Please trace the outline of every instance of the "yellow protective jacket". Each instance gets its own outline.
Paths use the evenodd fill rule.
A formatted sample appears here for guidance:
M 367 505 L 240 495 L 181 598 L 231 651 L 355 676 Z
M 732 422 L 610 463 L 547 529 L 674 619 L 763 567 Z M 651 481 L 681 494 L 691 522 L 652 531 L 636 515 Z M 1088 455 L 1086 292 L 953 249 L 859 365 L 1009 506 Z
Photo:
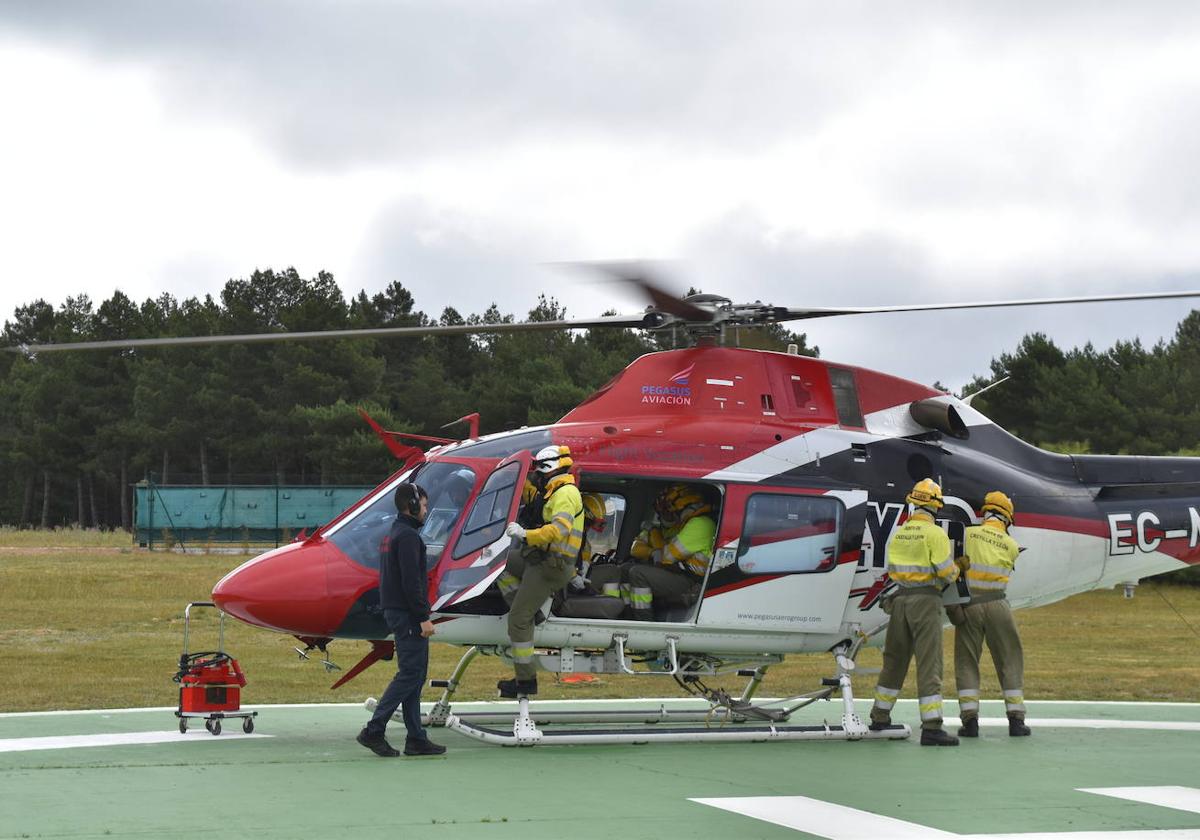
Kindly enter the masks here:
M 545 550 L 551 558 L 559 559 L 573 567 L 582 547 L 584 511 L 580 492 L 576 486 L 574 476 L 562 475 L 551 479 L 547 485 L 542 515 L 546 524 L 540 528 L 528 530 L 525 539 L 528 545 Z
M 682 570 L 697 577 L 704 577 L 711 562 L 712 553 L 716 532 L 716 522 L 709 516 L 698 511 L 685 520 L 680 528 L 672 535 L 658 557 L 658 561 L 661 565 Z M 707 512 L 706 506 L 702 511 Z
M 887 565 L 889 576 L 903 588 L 931 586 L 939 587 L 957 580 L 960 571 L 953 560 L 951 543 L 947 535 L 927 513 L 919 512 L 910 517 L 894 534 L 887 546 Z
M 1005 591 L 1020 550 L 1018 544 L 1005 530 L 1003 523 L 995 519 L 988 519 L 981 525 L 967 528 L 964 537 L 964 552 L 971 562 L 967 577 L 972 592 Z
M 660 524 L 656 524 L 641 531 L 635 539 L 630 550 L 630 556 L 638 560 L 649 560 L 655 552 L 664 548 L 668 540 L 673 538 L 679 527 L 672 528 L 666 528 Z

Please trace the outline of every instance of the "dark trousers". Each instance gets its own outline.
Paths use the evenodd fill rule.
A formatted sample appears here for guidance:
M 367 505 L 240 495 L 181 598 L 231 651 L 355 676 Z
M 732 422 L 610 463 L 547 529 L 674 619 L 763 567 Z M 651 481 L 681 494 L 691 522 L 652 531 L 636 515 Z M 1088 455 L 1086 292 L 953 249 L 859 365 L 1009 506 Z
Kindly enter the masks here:
M 407 731 L 407 738 L 413 740 L 424 740 L 427 736 L 421 722 L 420 697 L 427 676 L 429 656 L 429 640 L 411 631 L 406 615 L 403 626 L 393 626 L 397 672 L 382 695 L 373 715 L 366 728 L 371 735 L 382 735 L 397 708 L 402 708 L 402 714 Z

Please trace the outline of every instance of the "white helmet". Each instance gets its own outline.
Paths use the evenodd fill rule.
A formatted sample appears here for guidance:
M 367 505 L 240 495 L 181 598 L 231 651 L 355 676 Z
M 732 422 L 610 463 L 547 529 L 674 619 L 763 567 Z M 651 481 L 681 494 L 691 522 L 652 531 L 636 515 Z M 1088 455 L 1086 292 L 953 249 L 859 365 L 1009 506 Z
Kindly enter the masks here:
M 553 473 L 563 469 L 569 468 L 572 464 L 568 447 L 552 445 L 544 448 L 536 453 L 533 460 L 533 466 L 537 472 L 545 474 Z

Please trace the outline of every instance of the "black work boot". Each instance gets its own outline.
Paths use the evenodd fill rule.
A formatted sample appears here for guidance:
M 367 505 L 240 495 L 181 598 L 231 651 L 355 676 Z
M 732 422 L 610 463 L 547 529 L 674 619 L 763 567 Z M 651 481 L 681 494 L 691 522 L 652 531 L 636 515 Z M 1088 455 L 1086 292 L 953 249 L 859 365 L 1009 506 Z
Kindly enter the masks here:
M 950 735 L 942 729 L 933 730 L 931 729 L 922 729 L 920 743 L 921 746 L 957 746 L 959 742 L 958 738 Z
M 515 699 L 522 696 L 536 695 L 538 690 L 537 681 L 536 677 L 526 680 L 510 679 L 498 681 L 497 686 L 500 698 Z
M 440 755 L 446 753 L 446 749 L 444 746 L 434 743 L 427 738 L 422 740 L 406 739 L 404 750 L 404 755 L 409 756 L 419 756 Z
M 1029 736 L 1031 732 L 1030 728 L 1024 724 L 1024 716 L 1008 714 L 1009 728 L 1009 735 L 1014 737 L 1019 736 Z
M 383 757 L 395 757 L 400 755 L 400 752 L 393 748 L 382 734 L 375 735 L 371 733 L 364 727 L 356 737 L 357 742 L 363 746 L 369 749 L 377 755 Z
M 872 720 L 868 727 L 870 731 L 881 731 L 887 729 L 892 726 L 890 719 L 885 721 L 879 722 Z
M 958 736 L 962 737 L 975 738 L 979 737 L 979 727 L 978 718 L 973 717 L 962 719 L 962 725 L 957 731 Z

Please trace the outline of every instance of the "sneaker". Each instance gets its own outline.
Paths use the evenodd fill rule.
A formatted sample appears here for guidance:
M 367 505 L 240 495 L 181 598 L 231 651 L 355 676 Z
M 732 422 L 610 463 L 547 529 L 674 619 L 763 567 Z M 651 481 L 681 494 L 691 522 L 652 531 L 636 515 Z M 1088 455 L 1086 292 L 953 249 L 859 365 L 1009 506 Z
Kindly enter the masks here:
M 1031 732 L 1030 728 L 1025 725 L 1023 718 L 1009 716 L 1009 735 L 1014 737 L 1023 736 L 1029 736 Z
M 384 735 L 373 735 L 364 727 L 356 737 L 357 742 L 381 757 L 395 757 L 400 755 L 400 752 L 393 748 L 387 741 Z
M 406 739 L 404 750 L 404 755 L 409 756 L 417 756 L 440 755 L 446 753 L 446 747 L 435 743 L 427 739 L 420 740 Z
M 963 724 L 957 731 L 958 736 L 962 737 L 977 738 L 979 735 L 979 724 L 977 718 L 969 718 L 963 720 Z
M 497 683 L 500 698 L 512 699 L 516 699 L 521 696 L 536 695 L 538 690 L 536 677 L 529 680 L 520 680 L 514 679 L 502 680 Z
M 926 729 L 922 729 L 920 743 L 923 746 L 957 746 L 959 742 L 958 738 L 950 735 L 942 729 L 932 730 Z

